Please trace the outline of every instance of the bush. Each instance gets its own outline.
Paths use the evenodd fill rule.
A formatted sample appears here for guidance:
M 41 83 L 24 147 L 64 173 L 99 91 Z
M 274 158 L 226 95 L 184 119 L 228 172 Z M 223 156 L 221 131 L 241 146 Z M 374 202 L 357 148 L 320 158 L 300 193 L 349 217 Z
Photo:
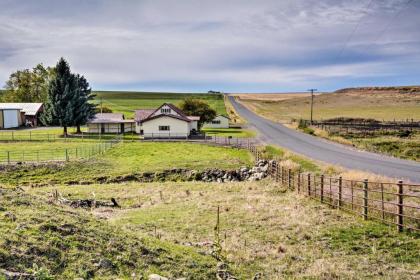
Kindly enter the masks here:
M 306 127 L 304 129 L 303 127 L 303 132 L 311 135 L 315 135 L 315 132 L 312 128 Z
M 307 124 L 307 122 L 305 120 L 301 119 L 299 121 L 298 128 L 300 129 L 304 129 L 308 127 Z

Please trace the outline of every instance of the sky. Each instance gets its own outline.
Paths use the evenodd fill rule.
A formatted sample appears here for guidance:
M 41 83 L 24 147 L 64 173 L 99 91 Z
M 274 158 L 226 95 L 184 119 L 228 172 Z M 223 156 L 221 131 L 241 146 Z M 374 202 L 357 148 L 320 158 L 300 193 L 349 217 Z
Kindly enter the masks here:
M 340 88 L 362 86 L 405 85 L 420 85 L 420 0 L 272 0 L 241 1 L 229 0 L 172 0 L 164 1 L 73 0 L 69 1 L 51 0 L 26 1 L 22 0 L 0 0 L 0 86 L 15 70 L 29 68 L 39 63 L 49 66 L 54 66 L 60 57 L 64 57 L 70 64 L 73 72 L 81 73 L 87 78 L 94 90 L 205 92 L 209 90 L 228 92 L 293 92 L 316 88 L 322 91 L 332 91 Z

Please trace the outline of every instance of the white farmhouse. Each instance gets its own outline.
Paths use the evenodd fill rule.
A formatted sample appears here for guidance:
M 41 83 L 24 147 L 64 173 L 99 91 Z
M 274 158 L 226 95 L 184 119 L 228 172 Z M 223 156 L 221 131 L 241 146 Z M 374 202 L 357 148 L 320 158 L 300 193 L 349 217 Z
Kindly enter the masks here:
M 224 115 L 217 115 L 211 122 L 205 123 L 204 122 L 203 128 L 229 128 L 229 124 L 230 118 Z
M 165 103 L 156 109 L 148 109 L 136 110 L 135 114 L 136 128 L 136 132 L 142 135 L 146 138 L 186 138 L 192 133 L 196 132 L 198 128 L 198 122 L 200 118 L 196 116 L 188 116 L 185 114 L 178 108 L 174 105 L 169 103 Z

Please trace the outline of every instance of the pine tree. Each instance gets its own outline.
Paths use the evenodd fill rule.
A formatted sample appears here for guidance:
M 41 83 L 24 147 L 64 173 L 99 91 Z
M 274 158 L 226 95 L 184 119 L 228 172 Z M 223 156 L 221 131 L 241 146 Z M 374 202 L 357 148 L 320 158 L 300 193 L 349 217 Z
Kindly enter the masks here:
M 56 77 L 50 82 L 48 92 L 48 100 L 45 107 L 45 112 L 43 117 L 43 121 L 48 124 L 58 124 L 63 127 L 63 132 L 66 137 L 67 134 L 67 127 L 68 127 L 74 124 L 75 105 L 76 101 L 74 97 L 75 90 L 77 87 L 77 80 L 76 76 L 71 74 L 69 65 L 62 57 L 56 65 Z
M 94 99 L 95 95 L 91 91 L 88 81 L 84 77 L 77 74 L 75 77 L 77 81 L 77 86 L 75 90 L 74 99 L 75 108 L 74 117 L 74 124 L 77 128 L 77 133 L 81 133 L 80 126 L 86 124 L 89 120 L 93 118 L 95 114 L 96 105 L 95 104 L 88 102 Z

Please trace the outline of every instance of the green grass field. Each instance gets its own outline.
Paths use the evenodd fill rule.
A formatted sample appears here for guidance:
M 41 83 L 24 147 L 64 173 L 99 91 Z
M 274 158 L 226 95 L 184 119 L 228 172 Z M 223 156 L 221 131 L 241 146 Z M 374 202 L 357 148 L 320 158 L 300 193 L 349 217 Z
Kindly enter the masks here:
M 74 182 L 96 182 L 97 180 L 112 179 L 123 176 L 132 176 L 148 172 L 154 173 L 155 172 L 177 168 L 200 170 L 217 167 L 227 169 L 232 169 L 251 164 L 252 160 L 251 154 L 245 150 L 197 144 L 181 143 L 154 143 L 132 142 L 123 142 L 107 151 L 104 155 L 98 156 L 87 161 L 81 161 L 69 162 L 66 166 L 58 165 L 48 165 L 37 168 L 25 168 L 25 167 L 3 171 L 0 174 L 0 183 L 12 185 L 20 185 L 50 183 L 52 184 Z M 27 145 L 32 145 L 37 148 L 46 147 L 51 143 L 47 142 L 40 144 L 35 143 Z M 60 145 L 61 143 L 51 142 L 55 145 Z M 71 142 L 70 145 L 78 145 Z
M 206 135 L 215 136 L 226 137 L 233 136 L 231 137 L 246 138 L 251 138 L 256 136 L 256 132 L 252 130 L 239 128 L 203 128 L 202 131 L 206 133 Z
M 106 210 L 97 209 L 91 213 L 106 220 L 111 225 L 140 237 L 146 236 L 150 238 L 159 237 L 162 242 L 188 245 L 204 254 L 212 251 L 212 244 L 216 238 L 214 228 L 216 224 L 217 207 L 220 207 L 220 242 L 222 253 L 230 267 L 233 274 L 240 279 L 251 279 L 257 273 L 263 274 L 265 279 L 295 278 L 323 279 L 380 278 L 385 275 L 390 278 L 411 278 L 417 273 L 420 248 L 420 238 L 406 234 L 398 234 L 395 230 L 373 222 L 365 222 L 360 218 L 336 210 L 284 189 L 270 181 L 224 184 L 187 182 L 189 183 L 158 183 L 138 184 L 138 183 L 84 186 L 71 186 L 36 188 L 28 189 L 31 194 L 41 197 L 50 197 L 56 189 L 65 197 L 82 199 L 91 198 L 95 194 L 96 199 L 107 200 L 114 198 L 120 203 L 121 209 Z
M 95 91 L 96 96 L 95 102 L 99 104 L 102 98 L 103 105 L 113 110 L 113 112 L 117 112 L 124 113 L 126 118 L 132 118 L 134 115 L 134 110 L 139 109 L 150 109 L 157 108 L 165 102 L 174 104 L 175 105 L 179 105 L 185 97 L 192 97 L 206 101 L 212 108 L 216 110 L 218 114 L 226 114 L 226 110 L 223 98 L 223 96 L 219 94 L 179 93 L 170 93 L 148 92 L 128 92 L 106 91 Z

